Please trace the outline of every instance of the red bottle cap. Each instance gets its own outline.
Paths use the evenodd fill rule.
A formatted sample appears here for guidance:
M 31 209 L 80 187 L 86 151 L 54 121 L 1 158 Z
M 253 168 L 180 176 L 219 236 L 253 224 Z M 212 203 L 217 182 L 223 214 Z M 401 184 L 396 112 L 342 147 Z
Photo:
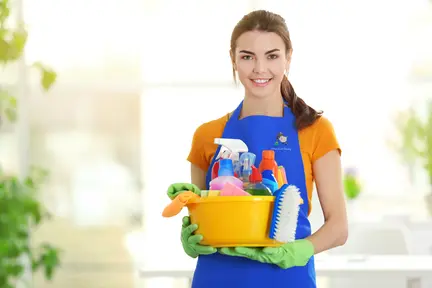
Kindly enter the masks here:
M 252 172 L 250 176 L 249 177 L 249 182 L 252 183 L 258 183 L 262 182 L 262 176 L 258 169 L 254 166 L 252 166 Z
M 262 153 L 262 158 L 264 159 L 268 159 L 273 160 L 275 157 L 275 152 L 272 150 L 264 150 Z

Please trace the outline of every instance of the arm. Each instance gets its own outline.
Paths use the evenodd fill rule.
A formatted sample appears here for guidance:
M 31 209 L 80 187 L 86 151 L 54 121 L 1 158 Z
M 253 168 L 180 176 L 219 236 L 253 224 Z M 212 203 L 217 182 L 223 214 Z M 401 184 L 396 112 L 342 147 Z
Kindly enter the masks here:
M 196 185 L 199 189 L 204 190 L 206 189 L 206 172 L 197 166 L 193 164 L 191 164 L 191 183 Z
M 341 165 L 340 156 L 337 150 L 333 150 L 316 160 L 313 165 L 313 169 L 318 195 L 323 212 L 325 221 L 324 225 L 317 231 L 307 239 L 313 243 L 315 250 L 315 254 L 328 250 L 335 247 L 344 245 L 347 239 L 348 235 L 347 219 L 345 203 L 343 191 Z

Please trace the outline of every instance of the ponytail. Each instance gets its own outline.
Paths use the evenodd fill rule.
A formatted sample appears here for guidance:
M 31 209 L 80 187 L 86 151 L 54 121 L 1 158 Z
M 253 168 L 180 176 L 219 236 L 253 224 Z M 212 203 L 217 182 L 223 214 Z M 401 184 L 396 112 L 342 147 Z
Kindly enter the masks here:
M 281 83 L 281 92 L 282 96 L 288 105 L 295 117 L 295 126 L 297 130 L 301 130 L 310 126 L 322 115 L 322 111 L 317 111 L 311 107 L 306 104 L 302 99 L 297 96 L 293 88 L 286 75 L 285 74 Z

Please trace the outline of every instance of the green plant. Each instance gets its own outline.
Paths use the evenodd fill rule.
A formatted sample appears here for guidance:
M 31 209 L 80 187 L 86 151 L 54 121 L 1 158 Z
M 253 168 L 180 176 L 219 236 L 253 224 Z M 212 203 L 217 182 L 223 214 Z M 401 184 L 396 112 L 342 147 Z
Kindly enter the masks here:
M 35 273 L 40 269 L 44 270 L 46 279 L 52 279 L 55 268 L 59 266 L 59 249 L 49 244 L 32 245 L 30 237 L 31 232 L 42 224 L 50 216 L 37 197 L 47 173 L 35 167 L 24 178 L 16 175 L 11 175 L 0 168 L 0 288 L 15 288 L 17 283 L 24 278 L 27 266 Z M 0 67 L 5 68 L 9 65 L 18 61 L 23 61 L 23 54 L 27 40 L 27 31 L 22 23 L 12 23 L 10 0 L 0 0 Z M 7 87 L 0 85 L 0 117 L 14 123 L 17 119 L 17 108 L 19 104 L 16 98 Z M 56 73 L 41 63 L 33 63 L 32 67 L 41 72 L 41 85 L 46 92 L 56 80 Z
M 426 108 L 426 119 L 422 119 L 418 112 L 413 108 L 408 109 L 398 114 L 396 125 L 400 135 L 400 142 L 396 147 L 405 163 L 412 165 L 419 163 L 425 170 L 429 179 L 429 183 L 432 187 L 432 99 L 423 106 Z
M 345 194 L 347 198 L 347 199 L 352 200 L 356 199 L 360 194 L 361 192 L 361 187 L 359 179 L 358 180 L 356 169 L 352 168 L 351 168 L 344 170 L 343 185 Z

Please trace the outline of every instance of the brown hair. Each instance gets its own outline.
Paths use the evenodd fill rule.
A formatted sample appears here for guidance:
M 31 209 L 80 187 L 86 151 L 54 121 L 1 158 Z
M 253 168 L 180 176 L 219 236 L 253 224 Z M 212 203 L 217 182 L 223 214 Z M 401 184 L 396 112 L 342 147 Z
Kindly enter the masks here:
M 268 32 L 273 32 L 280 36 L 285 43 L 287 54 L 292 51 L 292 45 L 289 32 L 285 20 L 280 15 L 263 10 L 257 10 L 245 15 L 237 24 L 232 33 L 230 47 L 233 65 L 237 39 L 243 34 L 243 33 L 256 30 Z M 286 75 L 285 75 L 281 83 L 281 93 L 284 99 L 288 104 L 292 111 L 296 119 L 295 126 L 298 130 L 305 128 L 311 125 L 322 115 L 322 111 L 317 111 L 308 105 L 299 97 L 298 97 Z M 234 81 L 236 79 L 234 65 L 233 68 Z

